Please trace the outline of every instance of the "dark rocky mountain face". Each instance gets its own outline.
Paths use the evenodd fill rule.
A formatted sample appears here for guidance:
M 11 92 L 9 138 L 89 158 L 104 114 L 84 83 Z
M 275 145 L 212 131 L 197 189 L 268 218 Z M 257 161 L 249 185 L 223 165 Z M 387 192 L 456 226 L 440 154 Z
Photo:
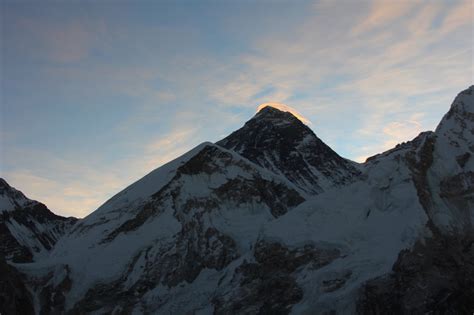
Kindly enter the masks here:
M 474 309 L 474 251 L 474 233 L 461 237 L 436 234 L 423 242 L 419 241 L 410 249 L 403 250 L 394 265 L 391 273 L 371 280 L 362 286 L 357 308 L 358 314 L 471 314 Z
M 25 275 L 21 273 L 13 267 L 6 263 L 4 259 L 0 257 L 0 312 L 3 314 L 34 314 L 34 299 L 28 290 L 25 284 Z
M 303 123 L 290 113 L 268 106 L 260 111 L 240 129 L 217 143 L 219 145 L 236 152 L 253 162 L 273 172 L 284 176 L 302 190 L 309 193 L 318 193 L 330 187 L 347 184 L 356 180 L 360 173 L 355 164 L 341 157 L 323 142 Z
M 439 135 L 429 132 L 422 135 L 387 154 L 394 156 L 409 167 L 419 201 L 427 217 L 426 228 L 429 232 L 412 246 L 401 251 L 390 272 L 370 280 L 362 285 L 357 298 L 357 314 L 471 314 L 474 309 L 474 265 L 472 261 L 474 257 L 474 231 L 472 227 L 472 192 L 474 188 L 474 182 L 468 178 L 470 171 L 439 178 L 435 169 L 437 162 L 436 152 Z M 449 208 L 450 223 L 440 221 L 440 201 Z M 448 165 L 445 160 L 443 166 Z M 372 160 L 376 163 L 377 157 Z
M 54 214 L 43 204 L 27 198 L 19 191 L 10 186 L 6 181 L 0 178 L 0 256 L 8 261 L 17 262 L 30 262 L 34 260 L 34 256 L 51 250 L 58 239 L 76 222 L 76 218 L 65 218 Z
M 286 314 L 290 312 L 293 305 L 301 301 L 304 293 L 296 280 L 297 270 L 303 267 L 314 269 L 322 268 L 341 256 L 339 249 L 319 249 L 313 245 L 307 245 L 291 249 L 277 242 L 259 240 L 255 245 L 254 254 L 255 261 L 251 262 L 244 261 L 234 272 L 229 289 L 218 292 L 213 301 L 215 314 L 222 314 L 240 313 L 249 314 Z
M 460 93 L 435 132 L 425 132 L 412 140 L 371 158 L 361 165 L 343 159 L 316 137 L 312 131 L 291 114 L 266 107 L 240 129 L 216 144 L 205 143 L 151 173 L 118 194 L 66 233 L 54 233 L 47 237 L 30 231 L 45 231 L 36 224 L 40 221 L 54 232 L 54 222 L 64 222 L 8 186 L 1 190 L 3 213 L 10 220 L 17 212 L 29 216 L 5 222 L 5 227 L 35 225 L 25 234 L 42 246 L 41 255 L 36 254 L 29 242 L 21 243 L 18 237 L 25 229 L 11 235 L 17 243 L 10 241 L 9 257 L 21 256 L 21 245 L 31 256 L 32 263 L 13 263 L 11 259 L 0 267 L 4 281 L 0 281 L 0 312 L 16 311 L 39 313 L 192 314 L 471 314 L 474 310 L 474 273 L 472 261 L 474 257 L 474 86 Z M 39 216 L 32 216 L 34 206 Z

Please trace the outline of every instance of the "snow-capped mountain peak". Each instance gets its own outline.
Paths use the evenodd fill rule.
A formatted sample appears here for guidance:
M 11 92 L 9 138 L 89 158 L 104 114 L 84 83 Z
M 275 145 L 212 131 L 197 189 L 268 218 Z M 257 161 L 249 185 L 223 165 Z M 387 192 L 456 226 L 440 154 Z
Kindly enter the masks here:
M 353 181 L 359 174 L 356 164 L 341 157 L 315 135 L 311 129 L 291 113 L 269 106 L 263 108 L 241 128 L 216 144 L 238 153 L 255 163 L 277 174 L 285 177 L 305 192 L 311 194 L 319 193 L 330 187 L 344 184 Z

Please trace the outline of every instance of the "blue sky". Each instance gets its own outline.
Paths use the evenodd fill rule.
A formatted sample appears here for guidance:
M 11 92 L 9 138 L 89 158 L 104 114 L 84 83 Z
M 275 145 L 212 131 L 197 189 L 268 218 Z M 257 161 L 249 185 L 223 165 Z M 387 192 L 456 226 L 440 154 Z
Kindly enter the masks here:
M 42 201 L 59 214 L 83 217 L 123 188 L 152 170 L 204 141 L 216 141 L 238 128 L 254 114 L 259 104 L 267 102 L 283 103 L 294 108 L 308 119 L 317 135 L 343 156 L 359 161 L 410 139 L 423 130 L 433 130 L 457 93 L 473 83 L 473 17 L 471 0 L 329 1 L 225 1 L 100 1 L 1 1 L 1 90 L 0 175 L 30 197 Z

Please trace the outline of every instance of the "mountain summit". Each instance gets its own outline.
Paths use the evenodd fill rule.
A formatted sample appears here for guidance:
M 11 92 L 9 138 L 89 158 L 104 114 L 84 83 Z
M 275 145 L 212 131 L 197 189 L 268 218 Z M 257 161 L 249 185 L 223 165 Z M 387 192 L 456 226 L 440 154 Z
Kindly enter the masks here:
M 319 193 L 331 187 L 343 185 L 355 180 L 360 173 L 356 164 L 341 157 L 315 135 L 312 130 L 291 113 L 268 106 L 262 109 L 241 128 L 225 138 L 217 142 L 216 144 L 238 153 L 253 162 L 279 175 L 283 176 L 299 188 L 307 193 L 314 194 Z
M 284 111 L 286 110 L 279 109 L 270 105 L 267 105 L 259 110 L 255 115 L 254 118 L 256 119 L 273 120 L 273 123 L 282 123 L 286 122 L 290 123 L 295 121 L 295 119 L 301 122 L 303 122 L 303 121 L 299 119 L 293 114 L 289 111 Z
M 206 142 L 154 171 L 117 194 L 89 216 L 56 234 L 51 248 L 18 263 L 12 263 L 13 251 L 41 236 L 27 230 L 37 217 L 23 217 L 33 203 L 0 180 L 0 205 L 4 205 L 0 237 L 11 236 L 19 241 L 3 251 L 0 261 L 0 313 L 73 314 L 97 313 L 130 314 L 470 314 L 474 311 L 474 108 L 474 87 L 458 95 L 435 132 L 424 132 L 414 139 L 373 157 L 358 165 L 341 157 L 325 144 L 304 124 L 290 113 L 269 107 L 261 110 L 241 128 L 215 144 Z M 44 225 L 36 225 L 36 232 L 54 225 L 46 216 Z M 11 220 L 18 213 L 20 219 Z

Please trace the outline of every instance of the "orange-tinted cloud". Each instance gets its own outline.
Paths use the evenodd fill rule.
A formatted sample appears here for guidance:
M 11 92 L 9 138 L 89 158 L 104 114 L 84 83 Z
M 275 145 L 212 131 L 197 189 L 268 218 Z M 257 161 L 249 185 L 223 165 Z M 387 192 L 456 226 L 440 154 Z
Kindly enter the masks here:
M 423 127 L 421 123 L 415 120 L 409 120 L 407 121 L 398 121 L 392 122 L 388 124 L 384 127 L 383 132 L 388 138 L 384 144 L 384 149 L 387 150 L 393 147 L 399 143 L 410 140 L 417 136 L 419 133 L 423 131 Z
M 287 105 L 279 103 L 273 102 L 267 102 L 269 103 L 264 103 L 258 106 L 257 111 L 258 112 L 262 109 L 269 106 L 278 109 L 282 111 L 289 112 L 292 114 L 306 125 L 310 125 L 311 124 L 310 120 L 305 117 L 293 108 Z

